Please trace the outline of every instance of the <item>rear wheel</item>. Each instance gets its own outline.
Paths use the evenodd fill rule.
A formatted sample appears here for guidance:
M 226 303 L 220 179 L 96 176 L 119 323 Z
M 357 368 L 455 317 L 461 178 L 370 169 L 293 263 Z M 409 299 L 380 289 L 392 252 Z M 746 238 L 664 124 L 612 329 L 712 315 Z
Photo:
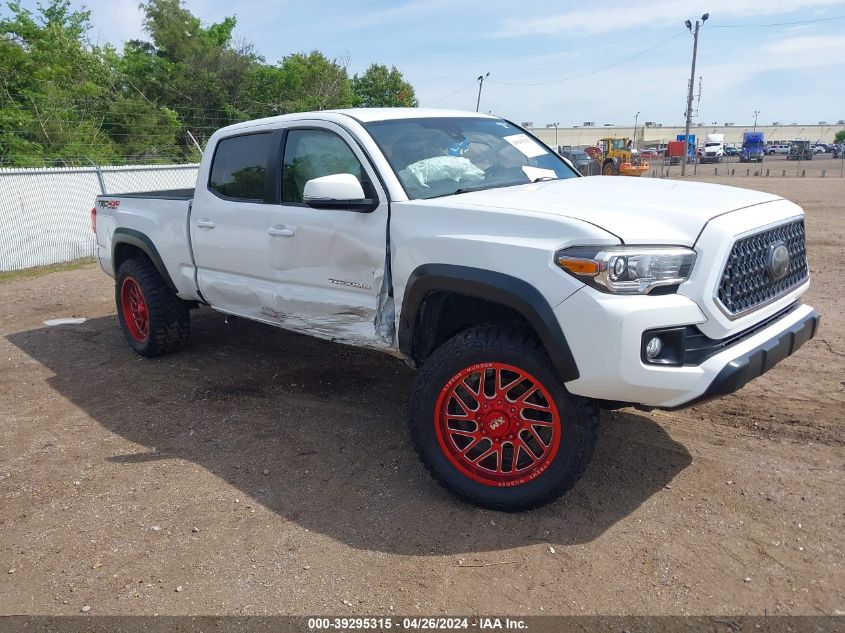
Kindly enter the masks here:
M 415 447 L 426 467 L 441 484 L 459 496 L 477 505 L 497 510 L 514 511 L 538 507 L 556 499 L 573 486 L 583 474 L 591 458 L 597 437 L 598 411 L 594 402 L 567 393 L 541 346 L 531 337 L 500 326 L 481 326 L 464 331 L 448 341 L 428 359 L 418 374 L 413 389 L 410 411 L 410 430 Z
M 145 258 L 133 258 L 122 263 L 117 272 L 115 296 L 119 323 L 127 341 L 134 351 L 143 356 L 152 357 L 174 352 L 187 343 L 190 331 L 189 304 L 178 297 L 166 284 L 150 261 Z
M 613 176 L 618 175 L 618 170 L 613 162 L 608 162 L 603 165 L 602 174 L 606 176 Z

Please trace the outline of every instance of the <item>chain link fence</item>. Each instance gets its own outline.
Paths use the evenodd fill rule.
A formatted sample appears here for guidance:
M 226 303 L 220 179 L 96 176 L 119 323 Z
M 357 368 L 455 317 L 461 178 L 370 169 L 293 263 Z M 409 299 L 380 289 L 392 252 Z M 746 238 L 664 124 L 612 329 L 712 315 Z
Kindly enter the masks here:
M 95 241 L 90 224 L 90 211 L 97 195 L 195 187 L 198 164 L 115 167 L 8 169 L 0 169 L 0 272 L 56 263 L 95 255 Z

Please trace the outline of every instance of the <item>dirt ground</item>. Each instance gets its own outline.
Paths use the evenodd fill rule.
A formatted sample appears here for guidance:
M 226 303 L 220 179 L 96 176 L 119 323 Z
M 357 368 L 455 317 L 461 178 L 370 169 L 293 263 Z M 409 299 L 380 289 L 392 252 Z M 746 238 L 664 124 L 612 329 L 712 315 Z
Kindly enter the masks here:
M 845 179 L 733 179 L 731 183 L 781 193 L 806 207 L 813 285 L 806 299 L 824 314 L 820 334 L 795 355 L 733 396 L 680 412 L 605 412 L 597 453 L 584 479 L 561 501 L 538 511 L 508 516 L 460 504 L 431 480 L 413 453 L 404 426 L 412 372 L 395 359 L 241 321 L 229 323 L 209 309 L 194 313 L 192 346 L 180 355 L 144 361 L 129 350 L 116 326 L 111 281 L 93 267 L 0 284 L 0 614 L 77 614 L 87 605 L 91 614 L 832 614 L 845 615 L 845 455 L 842 426 L 845 415 L 845 338 L 843 334 Z M 45 319 L 86 316 L 85 324 L 48 327 Z

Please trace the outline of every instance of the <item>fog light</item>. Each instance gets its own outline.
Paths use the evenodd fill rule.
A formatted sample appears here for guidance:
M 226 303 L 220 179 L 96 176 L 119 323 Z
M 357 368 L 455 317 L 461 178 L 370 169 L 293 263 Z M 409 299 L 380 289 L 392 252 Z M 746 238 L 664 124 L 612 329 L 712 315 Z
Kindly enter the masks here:
M 653 360 L 659 357 L 663 350 L 664 345 L 660 337 L 657 336 L 650 338 L 646 345 L 645 353 L 648 360 Z

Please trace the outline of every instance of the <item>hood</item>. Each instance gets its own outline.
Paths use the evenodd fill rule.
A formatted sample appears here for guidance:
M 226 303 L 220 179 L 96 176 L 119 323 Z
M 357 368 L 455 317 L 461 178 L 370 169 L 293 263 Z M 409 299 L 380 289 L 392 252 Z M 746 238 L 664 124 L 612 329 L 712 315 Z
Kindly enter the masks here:
M 584 221 L 606 230 L 627 244 L 663 244 L 692 246 L 706 223 L 713 218 L 735 210 L 781 199 L 776 195 L 733 187 L 704 183 L 642 177 L 612 177 L 598 176 L 551 181 L 466 193 L 430 200 L 439 204 L 458 207 L 466 206 L 508 209 L 518 212 L 550 214 Z

